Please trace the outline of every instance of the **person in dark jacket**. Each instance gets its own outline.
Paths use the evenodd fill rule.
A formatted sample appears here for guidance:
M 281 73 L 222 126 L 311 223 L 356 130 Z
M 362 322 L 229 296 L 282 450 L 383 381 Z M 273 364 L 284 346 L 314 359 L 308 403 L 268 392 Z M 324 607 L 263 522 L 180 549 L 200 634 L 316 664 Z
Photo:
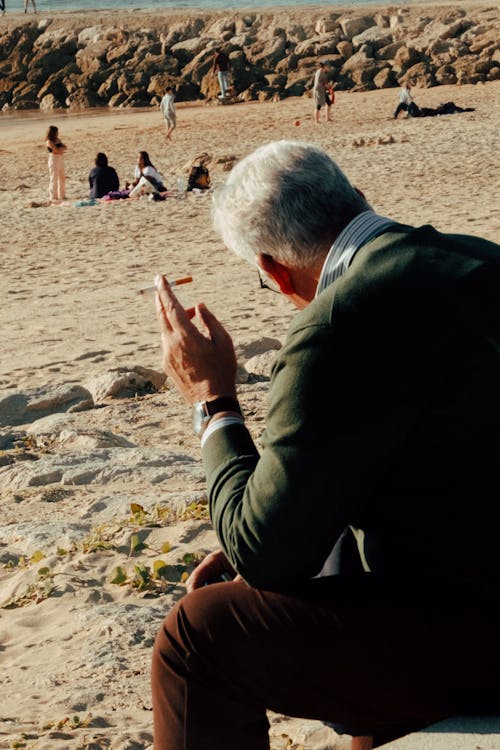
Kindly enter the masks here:
M 251 264 L 264 286 L 279 292 L 299 308 L 272 370 L 265 430 L 256 446 L 254 424 L 247 425 L 236 395 L 237 358 L 230 335 L 203 303 L 187 312 L 164 277 L 157 277 L 157 304 L 166 373 L 193 408 L 193 428 L 201 440 L 210 517 L 221 548 L 205 558 L 186 581 L 187 594 L 171 610 L 157 635 L 152 672 L 155 750 L 264 750 L 269 748 L 267 710 L 332 723 L 354 737 L 353 747 L 364 750 L 449 716 L 497 714 L 500 701 L 500 567 L 498 479 L 498 441 L 500 422 L 500 246 L 480 237 L 442 233 L 428 225 L 414 227 L 377 214 L 325 151 L 309 143 L 283 141 L 264 145 L 238 163 L 213 197 L 215 226 L 227 247 Z
M 119 179 L 116 170 L 112 167 L 108 165 L 108 160 L 106 154 L 99 152 L 96 157 L 95 162 L 95 167 L 92 168 L 89 174 L 90 194 L 89 198 L 101 198 L 110 192 L 119 190 Z

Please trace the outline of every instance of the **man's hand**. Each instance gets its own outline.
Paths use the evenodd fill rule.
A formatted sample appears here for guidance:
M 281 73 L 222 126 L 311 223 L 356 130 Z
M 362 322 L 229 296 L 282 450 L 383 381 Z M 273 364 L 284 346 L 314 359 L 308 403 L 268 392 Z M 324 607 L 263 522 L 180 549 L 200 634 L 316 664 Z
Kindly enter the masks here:
M 204 305 L 199 303 L 194 310 L 185 311 L 164 277 L 157 277 L 156 310 L 160 325 L 163 354 L 163 366 L 165 371 L 188 402 L 211 400 L 223 396 L 236 397 L 236 357 L 231 337 L 222 325 Z M 191 322 L 192 317 L 199 323 L 199 329 Z
M 186 581 L 187 592 L 189 593 L 198 588 L 202 587 L 207 583 L 212 583 L 221 580 L 221 575 L 226 574 L 233 580 L 241 580 L 240 576 L 237 576 L 234 570 L 228 561 L 223 551 L 220 549 L 209 554 L 195 569 Z

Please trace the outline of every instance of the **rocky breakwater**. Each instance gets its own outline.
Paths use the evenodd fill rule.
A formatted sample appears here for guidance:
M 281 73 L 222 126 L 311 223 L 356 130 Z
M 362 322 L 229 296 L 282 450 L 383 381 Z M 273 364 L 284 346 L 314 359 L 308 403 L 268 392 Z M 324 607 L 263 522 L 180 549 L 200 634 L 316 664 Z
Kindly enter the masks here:
M 308 10 L 295 12 L 163 14 L 154 15 L 102 13 L 90 26 L 88 14 L 69 14 L 32 21 L 25 17 L 9 23 L 0 34 L 0 107 L 4 109 L 115 107 L 157 106 L 168 84 L 175 87 L 178 101 L 215 98 L 218 93 L 217 79 L 211 74 L 213 49 L 221 44 L 230 55 L 236 93 L 241 99 L 272 99 L 307 94 L 319 58 L 329 61 L 337 90 L 365 90 L 398 86 L 403 79 L 421 87 L 448 84 L 476 83 L 500 79 L 499 13 L 496 7 L 442 7 L 410 6 L 376 11 Z

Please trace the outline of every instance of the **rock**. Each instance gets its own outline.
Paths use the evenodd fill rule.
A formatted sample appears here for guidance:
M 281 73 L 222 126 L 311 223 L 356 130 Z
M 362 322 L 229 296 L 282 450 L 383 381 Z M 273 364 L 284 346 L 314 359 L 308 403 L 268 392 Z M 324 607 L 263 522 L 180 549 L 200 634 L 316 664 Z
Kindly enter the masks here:
M 0 398 L 0 426 L 27 424 L 42 417 L 58 412 L 75 412 L 93 408 L 94 402 L 91 393 L 82 386 L 70 384 L 35 389 L 24 393 L 16 392 L 8 394 Z
M 376 55 L 376 59 L 385 60 L 389 61 L 394 59 L 395 56 L 404 43 L 401 41 L 396 41 L 389 44 L 381 48 L 377 49 Z
M 52 94 L 48 94 L 40 99 L 40 109 L 45 110 L 49 110 L 58 109 L 62 108 L 62 105 L 58 99 Z
M 86 386 L 97 403 L 108 397 L 123 398 L 157 392 L 164 385 L 166 378 L 165 374 L 157 371 L 139 366 L 134 366 L 130 368 L 123 367 L 111 369 L 107 372 L 91 379 Z
M 129 486 L 148 484 L 154 485 L 174 479 L 189 477 L 190 481 L 203 481 L 204 473 L 200 462 L 185 454 L 158 448 L 134 448 L 113 447 L 93 449 L 87 454 L 81 451 L 60 453 L 56 455 L 45 454 L 37 461 L 25 461 L 0 468 L 0 484 L 6 489 L 16 490 L 57 483 L 64 485 L 106 485 L 112 483 Z
M 107 41 L 102 40 L 97 42 L 90 44 L 77 52 L 75 57 L 76 63 L 82 72 L 87 76 L 100 70 L 103 68 L 109 46 Z
M 353 37 L 352 42 L 354 49 L 357 49 L 364 44 L 369 44 L 372 48 L 377 49 L 386 46 L 393 40 L 390 31 L 387 29 L 381 28 L 378 26 L 372 26 L 361 33 Z
M 277 339 L 265 336 L 246 344 L 241 344 L 236 347 L 237 360 L 247 360 L 251 358 L 265 353 L 270 350 L 279 350 L 283 344 Z
M 35 108 L 43 101 L 43 109 L 64 106 L 83 108 L 102 105 L 135 107 L 157 104 L 169 84 L 175 87 L 178 101 L 194 100 L 204 96 L 211 100 L 218 95 L 217 79 L 210 74 L 214 47 L 222 40 L 233 64 L 236 93 L 244 99 L 273 98 L 306 93 L 311 89 L 312 75 L 307 81 L 307 72 L 315 69 L 319 58 L 330 58 L 336 67 L 353 57 L 353 52 L 364 50 L 366 58 L 386 62 L 382 66 L 354 63 L 352 72 L 336 72 L 336 83 L 339 90 L 372 88 L 375 79 L 385 87 L 403 78 L 408 70 L 420 64 L 427 64 L 427 70 L 415 68 L 412 74 L 425 85 L 453 80 L 452 65 L 459 84 L 497 79 L 495 53 L 498 49 L 497 17 L 493 9 L 442 8 L 429 12 L 406 6 L 383 13 L 364 14 L 303 11 L 299 20 L 277 11 L 220 15 L 207 12 L 160 22 L 153 28 L 144 28 L 140 18 L 127 20 L 127 28 L 102 24 L 85 27 L 63 20 L 44 19 L 45 23 L 13 22 L 0 31 L 0 109 Z M 272 75 L 286 76 L 286 80 L 269 80 Z M 394 76 L 383 70 L 391 66 Z
M 367 29 L 374 25 L 374 19 L 370 16 L 363 16 L 359 17 L 342 17 L 339 19 L 339 23 L 346 38 L 350 40 L 355 36 L 360 34 Z
M 337 44 L 337 49 L 340 55 L 347 59 L 353 54 L 353 46 L 351 42 L 346 41 L 342 41 Z
M 375 75 L 382 69 L 386 67 L 386 63 L 377 62 L 367 55 L 367 46 L 365 45 L 345 62 L 342 68 L 342 73 L 350 76 L 355 83 L 359 85 L 368 84 L 372 82 Z
M 405 46 L 400 47 L 396 53 L 393 66 L 395 70 L 404 73 L 409 68 L 418 63 L 422 60 L 422 55 L 412 46 Z
M 338 22 L 337 24 L 338 14 L 330 14 L 329 16 L 325 16 L 317 20 L 315 26 L 315 32 L 319 35 L 334 31 L 338 28 Z
M 232 37 L 235 33 L 236 29 L 234 20 L 230 18 L 221 18 L 216 21 L 208 27 L 206 33 L 210 36 L 217 38 L 226 32 L 230 32 Z M 246 29 L 246 23 L 245 26 Z
M 170 50 L 174 57 L 176 57 L 181 63 L 186 62 L 199 53 L 206 49 L 208 42 L 207 38 L 198 36 L 187 40 L 181 41 L 171 46 Z
M 437 85 L 449 85 L 457 83 L 457 77 L 455 69 L 450 65 L 443 65 L 435 71 L 434 75 Z
M 373 82 L 377 89 L 389 88 L 395 85 L 396 82 L 395 75 L 390 67 L 385 67 L 376 74 L 373 78 Z
M 405 80 L 409 82 L 413 86 L 417 86 L 423 88 L 435 85 L 435 81 L 433 73 L 428 64 L 424 62 L 421 62 L 409 68 L 406 72 Z
M 72 429 L 77 422 L 78 418 L 75 414 L 61 413 L 55 413 L 38 419 L 31 424 L 29 430 L 30 435 L 34 435 L 36 437 L 54 437 L 64 430 Z
M 249 374 L 270 379 L 272 369 L 276 361 L 279 352 L 275 349 L 273 349 L 257 355 L 256 355 L 245 362 L 244 367 Z
M 15 447 L 15 444 L 22 440 L 26 437 L 26 431 L 19 431 L 17 432 L 8 430 L 10 431 L 0 431 L 0 451 L 10 450 Z
M 56 48 L 61 54 L 68 55 L 75 55 L 78 47 L 78 40 L 75 33 L 64 28 L 58 28 L 56 29 L 50 29 L 41 34 L 33 43 L 33 50 L 36 54 L 39 50 Z
M 115 434 L 111 432 L 89 428 L 88 429 L 70 430 L 62 430 L 59 435 L 58 443 L 65 448 L 81 451 L 92 451 L 99 448 L 113 448 L 118 447 L 131 448 L 136 446 L 123 436 Z

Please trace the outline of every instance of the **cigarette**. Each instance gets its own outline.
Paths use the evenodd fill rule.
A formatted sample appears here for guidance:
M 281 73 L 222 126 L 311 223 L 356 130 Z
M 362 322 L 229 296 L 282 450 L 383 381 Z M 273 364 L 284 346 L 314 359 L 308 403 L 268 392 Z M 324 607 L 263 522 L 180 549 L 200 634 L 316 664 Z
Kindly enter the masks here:
M 169 282 L 170 286 L 173 287 L 181 285 L 192 282 L 193 280 L 192 276 L 188 276 Z M 157 291 L 157 286 L 153 285 L 145 288 L 140 289 L 138 293 L 143 294 L 149 293 Z

